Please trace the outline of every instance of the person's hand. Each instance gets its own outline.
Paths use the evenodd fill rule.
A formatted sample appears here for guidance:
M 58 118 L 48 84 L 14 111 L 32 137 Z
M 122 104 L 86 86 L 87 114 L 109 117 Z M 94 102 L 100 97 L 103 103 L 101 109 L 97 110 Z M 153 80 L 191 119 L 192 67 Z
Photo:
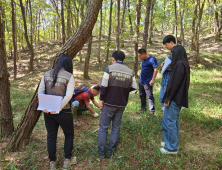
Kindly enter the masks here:
M 95 112 L 93 115 L 95 118 L 99 116 L 99 114 Z
M 49 112 L 48 113 L 47 109 L 44 109 L 43 112 L 48 114 Z
M 153 79 L 149 82 L 150 86 L 153 86 L 155 82 Z
M 164 103 L 164 106 L 167 107 L 169 106 L 170 100 L 168 103 Z
M 161 64 L 161 67 L 163 67 L 164 63 L 163 61 Z
M 52 111 L 49 113 L 53 114 L 57 114 L 56 111 Z
M 102 109 L 104 102 L 105 101 L 100 101 L 99 103 L 100 109 Z

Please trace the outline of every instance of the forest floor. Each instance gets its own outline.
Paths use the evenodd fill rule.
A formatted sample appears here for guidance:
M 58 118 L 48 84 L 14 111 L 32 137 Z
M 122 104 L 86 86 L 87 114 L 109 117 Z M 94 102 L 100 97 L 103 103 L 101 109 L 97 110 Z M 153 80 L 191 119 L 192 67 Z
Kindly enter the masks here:
M 163 114 L 158 98 L 162 75 L 158 72 L 154 87 L 154 93 L 156 108 L 155 116 L 151 118 L 147 113 L 137 115 L 136 111 L 140 109 L 140 99 L 138 93 L 131 92 L 129 98 L 129 102 L 124 113 L 122 121 L 119 143 L 114 156 L 110 159 L 99 159 L 91 155 L 91 150 L 96 147 L 98 140 L 98 130 L 99 118 L 94 118 L 88 111 L 77 117 L 81 125 L 74 127 L 75 134 L 73 155 L 78 157 L 78 163 L 69 168 L 72 169 L 176 169 L 222 169 L 222 81 L 222 42 L 216 43 L 213 42 L 213 36 L 209 36 L 201 38 L 200 53 L 200 63 L 196 64 L 195 53 L 191 52 L 186 47 L 191 67 L 191 80 L 189 92 L 189 108 L 181 111 L 180 116 L 181 125 L 180 132 L 179 151 L 177 155 L 162 155 L 159 150 L 162 139 L 162 128 L 159 122 Z M 13 80 L 13 61 L 9 56 L 8 63 L 8 69 L 10 74 L 11 92 L 11 101 L 15 128 L 21 118 L 45 71 L 50 70 L 53 57 L 60 49 L 58 41 L 45 41 L 35 45 L 34 72 L 28 72 L 28 66 L 30 54 L 27 50 L 22 52 L 22 60 L 17 62 L 18 68 L 17 80 Z M 28 145 L 19 152 L 5 152 L 4 147 L 6 146 L 9 139 L 1 139 L 0 144 L 0 169 L 49 169 L 49 164 L 46 143 L 46 139 L 47 133 L 45 128 L 43 115 L 42 114 L 32 134 Z M 104 62 L 106 41 L 106 36 L 103 36 L 101 51 L 101 62 L 97 63 L 98 40 L 98 36 L 94 36 L 89 71 L 90 80 L 83 80 L 84 62 L 80 62 L 80 55 L 73 59 L 74 69 L 74 76 L 76 85 L 83 85 L 89 87 L 95 84 L 101 84 L 103 73 L 105 69 L 111 62 L 111 54 L 115 49 L 115 39 L 112 37 L 110 52 L 109 62 Z M 153 55 L 158 61 L 163 59 L 171 53 L 163 47 L 162 42 L 164 35 L 153 37 L 153 45 L 148 45 L 148 54 Z M 122 50 L 126 55 L 125 63 L 128 67 L 133 68 L 134 44 L 131 36 L 126 36 Z M 64 156 L 63 150 L 64 136 L 62 130 L 59 129 L 57 144 L 57 154 L 59 162 L 58 169 L 62 169 L 62 165 Z M 86 55 L 87 47 L 86 43 L 82 51 L 83 60 Z M 99 101 L 98 95 L 95 100 Z M 100 112 L 96 107 L 95 111 Z

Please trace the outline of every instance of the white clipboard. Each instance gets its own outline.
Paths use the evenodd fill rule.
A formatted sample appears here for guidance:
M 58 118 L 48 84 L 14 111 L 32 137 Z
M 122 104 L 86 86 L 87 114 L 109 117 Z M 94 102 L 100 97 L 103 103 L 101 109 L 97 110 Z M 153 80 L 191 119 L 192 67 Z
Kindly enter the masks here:
M 163 67 L 162 68 L 161 74 L 163 74 L 171 63 L 171 60 L 167 57 L 166 56 Z
M 45 109 L 50 112 L 52 111 L 56 111 L 56 113 L 59 113 L 61 108 L 61 105 L 63 97 L 61 96 L 50 95 L 44 94 L 39 94 L 38 96 L 39 104 L 37 110 L 43 110 Z

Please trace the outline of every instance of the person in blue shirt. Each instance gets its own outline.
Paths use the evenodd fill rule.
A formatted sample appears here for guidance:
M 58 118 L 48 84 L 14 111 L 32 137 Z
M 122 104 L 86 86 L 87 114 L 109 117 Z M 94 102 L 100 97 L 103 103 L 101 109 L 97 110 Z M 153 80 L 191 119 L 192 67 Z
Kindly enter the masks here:
M 136 113 L 139 114 L 145 112 L 147 108 L 146 107 L 146 96 L 148 97 L 149 105 L 149 110 L 151 114 L 154 114 L 155 110 L 155 108 L 154 104 L 155 104 L 154 100 L 153 91 L 153 87 L 158 70 L 158 66 L 156 58 L 147 54 L 145 49 L 139 49 L 138 52 L 138 57 L 142 60 L 141 67 L 141 73 L 139 83 L 139 90 L 141 102 L 141 109 Z
M 163 74 L 161 84 L 160 92 L 159 96 L 159 100 L 161 103 L 163 111 L 164 109 L 164 103 L 162 101 L 163 97 L 165 93 L 168 82 L 170 75 L 170 69 L 171 71 L 170 65 Z M 163 46 L 164 44 L 166 48 L 171 51 L 171 50 L 175 45 L 176 47 L 176 40 L 174 36 L 172 35 L 167 35 L 163 40 Z M 172 55 L 170 54 L 168 58 L 171 60 L 172 60 Z M 163 61 L 161 64 L 161 67 L 163 67 L 164 63 Z

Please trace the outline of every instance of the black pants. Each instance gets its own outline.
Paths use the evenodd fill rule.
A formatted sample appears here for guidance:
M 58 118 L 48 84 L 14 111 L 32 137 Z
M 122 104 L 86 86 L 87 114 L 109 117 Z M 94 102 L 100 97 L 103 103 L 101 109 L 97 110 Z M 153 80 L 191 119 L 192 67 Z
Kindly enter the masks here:
M 146 109 L 146 96 L 148 97 L 149 105 L 149 111 L 154 112 L 155 112 L 155 108 L 154 106 L 155 102 L 154 101 L 153 90 L 153 86 L 151 86 L 147 83 L 148 84 L 143 83 L 139 83 L 139 88 L 141 103 L 141 109 Z
M 64 147 L 65 157 L 66 159 L 70 159 L 72 156 L 73 143 L 74 135 L 73 116 L 71 112 L 71 108 L 70 110 L 62 111 L 58 114 L 48 114 L 44 113 L 45 123 L 45 124 L 47 131 L 47 148 L 49 155 L 49 157 L 50 161 L 54 161 L 57 159 L 56 156 L 56 147 L 58 128 L 60 124 L 65 136 L 65 142 Z

